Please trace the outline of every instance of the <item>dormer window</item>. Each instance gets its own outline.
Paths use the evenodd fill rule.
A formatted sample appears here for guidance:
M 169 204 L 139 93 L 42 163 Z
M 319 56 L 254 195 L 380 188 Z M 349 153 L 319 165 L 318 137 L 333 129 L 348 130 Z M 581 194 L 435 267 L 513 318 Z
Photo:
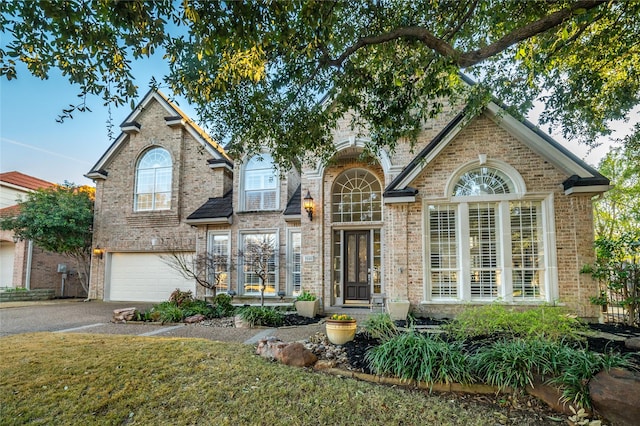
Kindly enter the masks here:
M 142 211 L 168 210 L 171 206 L 172 172 L 172 161 L 171 156 L 168 151 L 162 148 L 154 148 L 145 152 L 140 159 L 136 168 L 136 185 L 134 201 L 134 211 Z
M 276 174 L 272 157 L 268 154 L 263 153 L 253 157 L 247 162 L 244 173 L 244 211 L 273 210 L 278 209 L 278 178 Z

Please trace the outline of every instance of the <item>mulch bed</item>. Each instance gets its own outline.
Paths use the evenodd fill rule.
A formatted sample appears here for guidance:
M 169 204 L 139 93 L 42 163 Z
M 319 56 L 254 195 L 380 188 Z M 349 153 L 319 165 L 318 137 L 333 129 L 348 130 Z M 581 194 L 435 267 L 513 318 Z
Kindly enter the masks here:
M 370 337 L 365 333 L 359 332 L 356 336 L 354 340 L 343 345 L 348 357 L 350 364 L 352 370 L 366 372 L 364 373 L 373 374 L 364 359 L 366 352 L 373 347 L 379 345 L 379 341 Z M 636 369 L 640 372 L 640 353 L 625 347 L 624 341 L 620 340 L 614 340 L 603 337 L 597 337 L 587 336 L 587 348 L 593 352 L 602 353 L 616 352 L 623 354 L 628 354 L 629 360 Z M 588 324 L 591 330 L 614 335 L 623 338 L 640 337 L 640 328 L 628 326 L 620 324 Z M 414 324 L 418 326 L 443 324 L 447 320 L 441 320 L 429 318 L 420 318 L 415 320 Z M 495 338 L 479 338 L 467 343 L 470 350 L 474 350 L 491 341 L 495 341 Z M 400 327 L 406 327 L 407 324 L 403 321 L 397 321 L 396 325 Z

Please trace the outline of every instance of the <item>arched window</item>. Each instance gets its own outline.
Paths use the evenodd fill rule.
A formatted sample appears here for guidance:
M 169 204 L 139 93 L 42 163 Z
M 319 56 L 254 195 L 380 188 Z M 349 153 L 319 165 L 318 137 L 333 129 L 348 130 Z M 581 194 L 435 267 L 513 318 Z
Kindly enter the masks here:
M 136 168 L 136 187 L 134 203 L 134 210 L 139 211 L 166 210 L 171 208 L 172 167 L 172 160 L 168 151 L 162 148 L 153 148 L 145 153 L 140 159 Z
M 333 187 L 332 203 L 333 211 L 333 222 L 349 222 L 378 221 L 382 220 L 382 194 L 380 182 L 373 174 L 365 170 L 359 169 L 350 169 L 341 174 L 335 181 Z
M 493 301 L 499 299 L 509 302 L 516 301 L 549 301 L 548 274 L 549 260 L 545 252 L 545 238 L 549 231 L 543 227 L 550 222 L 545 219 L 545 199 L 536 194 L 527 195 L 524 181 L 517 171 L 507 164 L 500 164 L 496 167 L 476 164 L 453 175 L 447 190 L 449 197 L 448 201 L 428 203 L 425 210 L 426 252 L 430 300 L 442 300 Z
M 461 176 L 453 189 L 453 196 L 473 196 L 492 195 L 507 194 L 515 192 L 513 183 L 509 177 L 501 171 L 497 169 L 489 167 L 479 167 L 468 171 Z
M 267 210 L 272 210 L 277 209 L 277 198 L 278 180 L 276 174 L 272 157 L 268 154 L 263 153 L 253 157 L 246 163 L 244 174 L 244 210 L 248 211 Z

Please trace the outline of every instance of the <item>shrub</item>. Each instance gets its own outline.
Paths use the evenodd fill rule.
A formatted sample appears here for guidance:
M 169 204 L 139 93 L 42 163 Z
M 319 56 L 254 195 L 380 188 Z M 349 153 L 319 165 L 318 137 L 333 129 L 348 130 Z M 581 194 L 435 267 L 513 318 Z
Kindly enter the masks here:
M 565 310 L 558 307 L 542 306 L 521 312 L 515 311 L 499 304 L 491 304 L 483 306 L 467 308 L 449 323 L 444 325 L 443 329 L 453 337 L 460 340 L 481 336 L 498 335 L 528 339 L 535 338 L 543 338 L 554 341 L 566 340 L 581 341 L 585 338 L 580 334 L 586 331 L 587 327 L 576 318 L 567 314 Z
M 221 293 L 215 296 L 214 300 L 214 304 L 217 308 L 219 312 L 220 316 L 233 316 L 235 312 L 235 307 L 231 304 L 232 297 L 227 294 Z
M 424 336 L 414 331 L 410 331 L 396 336 L 378 346 L 371 349 L 365 354 L 365 360 L 376 374 L 385 375 L 392 375 L 405 380 L 411 379 L 431 383 L 470 383 L 474 381 L 470 371 L 467 355 L 463 353 L 461 342 L 447 342 L 437 337 L 428 335 Z
M 165 322 L 180 322 L 183 320 L 184 316 L 182 309 L 173 302 L 163 302 L 151 308 L 150 316 L 155 317 L 164 323 Z M 154 312 L 158 314 L 154 316 Z
M 257 307 L 249 306 L 241 309 L 239 313 L 240 318 L 252 327 L 257 325 L 260 326 L 265 326 L 276 327 L 281 326 L 284 322 L 284 315 L 282 312 L 266 307 Z
M 205 301 L 201 300 L 194 300 L 192 301 L 183 303 L 180 307 L 183 313 L 183 317 L 188 317 L 199 314 L 204 315 L 207 319 L 213 318 L 217 318 L 221 316 L 218 308 L 214 306 L 209 304 Z
M 622 355 L 613 353 L 605 354 L 601 354 L 583 350 L 565 347 L 563 357 L 564 365 L 554 378 L 549 380 L 549 383 L 558 386 L 562 393 L 562 402 L 573 402 L 579 407 L 591 408 L 591 400 L 589 396 L 588 383 L 590 379 L 600 371 L 618 367 L 629 367 L 628 359 Z
M 388 313 L 380 313 L 369 316 L 369 317 L 364 324 L 364 331 L 371 337 L 383 341 L 387 341 L 398 335 L 399 331 Z
M 191 302 L 194 300 L 193 295 L 191 291 L 182 291 L 179 289 L 175 289 L 171 294 L 169 298 L 169 302 L 171 302 L 178 306 L 180 306 L 185 303 Z
M 481 381 L 499 388 L 511 387 L 517 389 L 522 389 L 527 385 L 533 385 L 533 379 L 535 375 L 545 376 L 556 372 L 559 364 L 565 364 L 562 355 L 563 346 L 558 343 L 540 340 L 532 340 L 516 339 L 499 341 L 481 349 L 471 357 L 470 362 L 474 373 Z
M 544 378 L 548 378 L 548 382 L 559 387 L 561 391 L 565 402 L 572 402 L 580 407 L 590 407 L 590 400 L 588 394 L 588 381 L 601 370 L 616 367 L 623 367 L 628 365 L 626 358 L 618 354 L 610 354 L 604 355 L 588 351 L 581 347 L 571 347 L 562 342 L 552 341 L 541 339 L 516 339 L 511 341 L 503 340 L 481 349 L 471 357 L 470 362 L 473 373 L 483 382 L 500 388 L 511 387 L 517 389 L 522 389 L 527 385 L 533 385 L 533 378 L 537 375 Z

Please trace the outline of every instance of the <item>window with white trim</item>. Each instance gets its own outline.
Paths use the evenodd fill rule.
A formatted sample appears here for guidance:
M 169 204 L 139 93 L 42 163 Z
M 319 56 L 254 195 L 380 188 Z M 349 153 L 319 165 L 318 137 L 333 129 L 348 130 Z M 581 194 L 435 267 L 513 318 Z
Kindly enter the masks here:
M 263 233 L 245 233 L 241 234 L 241 244 L 243 255 L 241 258 L 240 288 L 243 294 L 248 295 L 260 295 L 260 288 L 261 284 L 260 273 L 266 271 L 265 290 L 265 295 L 275 295 L 278 287 L 277 276 L 278 278 L 277 257 L 277 233 L 265 232 Z M 270 256 L 265 254 L 270 252 Z
M 289 231 L 288 252 L 288 272 L 289 288 L 293 295 L 297 295 L 301 293 L 302 289 L 301 262 L 301 233 L 299 230 Z
M 228 231 L 223 233 L 210 231 L 208 235 L 208 260 L 207 264 L 209 269 L 207 272 L 208 276 L 208 282 L 212 283 L 216 283 L 216 292 L 225 292 L 229 290 L 230 245 L 230 240 Z M 212 289 L 206 289 L 206 295 L 213 295 Z
M 171 156 L 168 151 L 162 148 L 154 148 L 147 151 L 139 160 L 136 169 L 136 183 L 134 201 L 134 211 L 141 211 L 165 210 L 170 209 L 171 205 L 172 175 L 172 161 Z
M 355 168 L 346 171 L 337 177 L 333 185 L 332 204 L 333 223 L 347 222 L 382 221 L 382 194 L 381 185 L 377 178 L 370 171 Z
M 463 172 L 453 183 L 448 201 L 425 203 L 425 234 L 427 293 L 428 300 L 503 301 L 539 301 L 548 300 L 545 279 L 548 266 L 545 254 L 544 206 L 545 200 L 531 196 L 526 198 L 515 192 L 517 187 L 509 176 L 497 168 L 483 166 Z
M 278 186 L 279 180 L 277 176 L 272 157 L 268 154 L 263 153 L 254 156 L 248 161 L 244 169 L 244 185 L 243 189 L 244 199 L 244 211 L 274 210 L 278 208 Z

